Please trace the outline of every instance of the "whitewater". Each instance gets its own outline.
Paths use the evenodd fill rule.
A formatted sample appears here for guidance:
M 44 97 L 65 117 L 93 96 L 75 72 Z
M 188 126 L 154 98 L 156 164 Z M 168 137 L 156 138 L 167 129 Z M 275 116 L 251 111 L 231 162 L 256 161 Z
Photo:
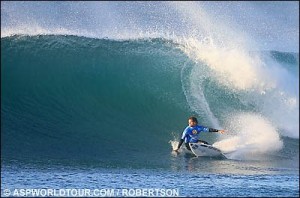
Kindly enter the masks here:
M 179 188 L 182 196 L 299 196 L 299 6 L 299 2 L 1 2 L 1 161 L 3 165 L 1 173 L 1 191 L 6 188 L 41 186 L 64 187 L 96 187 L 97 183 L 112 188 L 117 185 L 129 188 L 145 187 L 146 180 L 151 187 Z M 228 130 L 225 134 L 203 134 L 203 138 L 227 154 L 228 159 L 210 158 L 196 158 L 183 147 L 178 155 L 172 151 L 177 145 L 182 132 L 187 124 L 187 118 L 192 115 L 197 116 L 200 124 L 209 127 Z M 217 182 L 227 188 L 220 188 L 204 183 L 203 178 Z M 250 189 L 242 185 L 231 186 L 232 181 L 245 182 Z M 187 187 L 178 180 L 187 180 L 194 185 Z M 62 179 L 52 178 L 53 173 Z M 17 184 L 13 176 L 18 178 Z

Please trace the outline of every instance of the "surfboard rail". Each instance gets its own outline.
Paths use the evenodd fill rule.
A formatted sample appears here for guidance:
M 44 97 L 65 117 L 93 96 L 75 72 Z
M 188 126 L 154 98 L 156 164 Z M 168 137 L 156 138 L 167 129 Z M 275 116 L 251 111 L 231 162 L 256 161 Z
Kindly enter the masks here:
M 189 143 L 192 153 L 199 157 L 202 156 L 211 156 L 209 157 L 223 156 L 225 157 L 221 150 L 211 145 L 200 142 L 196 143 Z

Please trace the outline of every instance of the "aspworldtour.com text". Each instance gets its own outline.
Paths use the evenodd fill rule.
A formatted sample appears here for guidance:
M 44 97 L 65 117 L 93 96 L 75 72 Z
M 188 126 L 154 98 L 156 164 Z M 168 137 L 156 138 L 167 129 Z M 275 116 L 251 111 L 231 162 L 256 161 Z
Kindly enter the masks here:
M 92 189 L 80 189 L 76 188 L 72 189 L 48 189 L 44 188 L 36 189 L 26 189 L 21 188 L 17 189 L 1 189 L 1 197 L 59 197 L 127 197 L 125 196 L 132 197 L 176 197 L 180 196 L 179 193 L 179 189 L 155 188 L 124 188 L 116 189 L 112 188 Z

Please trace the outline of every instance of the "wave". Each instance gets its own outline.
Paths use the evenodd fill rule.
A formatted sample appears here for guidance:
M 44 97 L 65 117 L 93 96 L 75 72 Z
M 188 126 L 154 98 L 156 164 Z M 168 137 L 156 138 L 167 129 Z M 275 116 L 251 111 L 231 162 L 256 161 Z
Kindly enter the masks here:
M 267 147 L 263 142 L 270 141 L 279 147 L 268 147 L 262 151 L 267 152 L 280 150 L 283 146 L 281 138 L 286 137 L 299 138 L 298 117 L 297 111 L 299 104 L 295 83 L 300 80 L 296 73 L 299 63 L 299 54 L 274 51 L 260 52 L 248 52 L 214 47 L 213 42 L 185 39 L 179 42 L 160 38 L 125 40 L 97 39 L 76 36 L 52 35 L 39 35 L 33 36 L 16 35 L 1 38 L 1 95 L 1 117 L 2 157 L 10 159 L 40 158 L 53 159 L 96 159 L 126 161 L 141 161 L 162 160 L 170 150 L 168 142 L 175 132 L 179 136 L 186 124 L 186 118 L 195 114 L 203 125 L 231 129 L 227 135 L 215 137 L 211 134 L 203 134 L 210 142 L 217 142 L 223 150 L 230 149 L 224 142 L 234 139 L 236 148 L 245 147 L 251 149 L 243 140 L 251 134 L 254 151 Z

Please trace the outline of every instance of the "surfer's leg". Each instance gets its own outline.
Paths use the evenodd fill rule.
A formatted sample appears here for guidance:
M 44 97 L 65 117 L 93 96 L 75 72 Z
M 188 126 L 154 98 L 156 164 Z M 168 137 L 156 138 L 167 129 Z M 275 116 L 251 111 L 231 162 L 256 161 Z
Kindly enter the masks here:
M 209 143 L 203 140 L 198 140 L 198 142 L 206 144 L 210 144 Z
M 191 150 L 190 145 L 189 147 L 189 143 L 185 143 L 186 148 L 189 150 Z

